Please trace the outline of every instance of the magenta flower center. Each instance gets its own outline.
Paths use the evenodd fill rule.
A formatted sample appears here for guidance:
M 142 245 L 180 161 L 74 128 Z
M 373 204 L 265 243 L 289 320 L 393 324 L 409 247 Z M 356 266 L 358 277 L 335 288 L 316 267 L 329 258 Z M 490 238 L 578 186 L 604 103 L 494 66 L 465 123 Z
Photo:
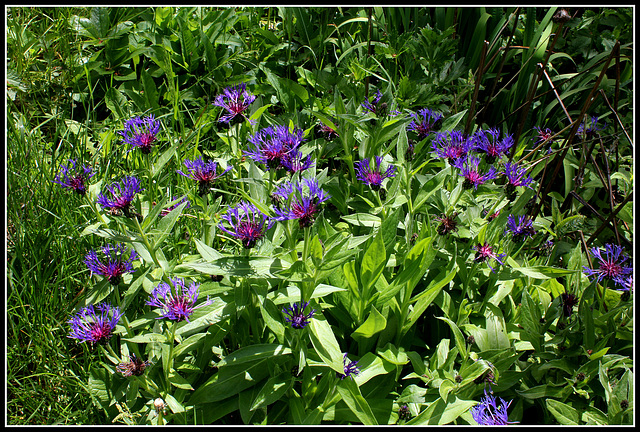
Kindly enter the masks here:
M 167 303 L 168 308 L 173 314 L 176 318 L 175 321 L 181 321 L 185 319 L 189 316 L 191 312 L 190 301 L 187 296 L 181 296 L 177 298 L 169 300 Z
M 92 324 L 91 328 L 90 333 L 94 341 L 98 341 L 104 339 L 110 338 L 113 329 L 109 323 L 105 322 L 98 322 Z

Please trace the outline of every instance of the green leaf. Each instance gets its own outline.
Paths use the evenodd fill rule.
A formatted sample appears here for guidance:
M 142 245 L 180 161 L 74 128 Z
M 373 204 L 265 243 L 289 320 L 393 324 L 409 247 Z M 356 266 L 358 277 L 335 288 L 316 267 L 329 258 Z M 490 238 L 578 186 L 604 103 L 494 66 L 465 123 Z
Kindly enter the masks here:
M 461 400 L 456 395 L 454 402 L 447 404 L 439 419 L 437 424 L 440 425 L 448 424 L 454 421 L 462 414 L 468 411 L 471 407 L 475 406 L 479 402 L 470 400 Z
M 174 386 L 181 389 L 189 390 L 193 390 L 193 388 L 189 382 L 183 377 L 176 373 L 175 370 L 171 370 L 169 374 L 169 382 Z
M 149 343 L 153 342 L 162 343 L 166 343 L 167 339 L 166 335 L 158 333 L 146 333 L 142 334 L 129 338 L 122 338 L 122 340 L 131 342 L 136 343 Z
M 251 404 L 250 411 L 253 411 L 259 408 L 268 406 L 281 398 L 288 390 L 292 385 L 294 379 L 289 371 L 286 371 L 277 376 L 269 378 Z
M 356 213 L 349 215 L 341 216 L 341 220 L 342 219 L 353 225 L 358 226 L 376 227 L 380 225 L 381 219 L 377 216 L 367 213 Z
M 292 353 L 291 349 L 279 344 L 258 344 L 252 345 L 237 350 L 224 357 L 218 364 L 219 368 L 225 365 L 236 365 L 260 360 L 277 356 L 287 355 Z
M 311 320 L 308 326 L 310 330 L 310 339 L 317 353 L 326 365 L 330 367 L 338 373 L 343 374 L 344 372 L 343 355 L 331 327 L 322 315 L 314 315 L 314 319 Z
M 522 294 L 522 306 L 520 310 L 521 321 L 520 322 L 525 330 L 527 338 L 532 344 L 537 353 L 541 351 L 541 346 L 542 338 L 540 321 L 541 317 L 540 309 L 531 298 L 527 289 L 525 287 Z
M 547 408 L 560 424 L 565 425 L 579 425 L 580 416 L 579 412 L 574 408 L 566 404 L 561 402 L 554 399 L 547 399 L 546 404 Z
M 364 323 L 360 326 L 352 333 L 352 337 L 357 340 L 368 339 L 386 328 L 387 322 L 386 318 L 372 305 L 371 311 Z
M 185 201 L 166 215 L 160 219 L 157 227 L 157 231 L 154 231 L 154 243 L 153 250 L 157 249 L 162 243 L 170 234 L 176 222 L 187 204 L 187 202 Z
M 255 257 L 247 257 L 235 256 L 233 257 L 225 257 L 217 259 L 212 262 L 183 263 L 175 267 L 176 272 L 187 269 L 195 270 L 201 273 L 212 275 L 221 275 L 247 277 L 252 278 L 277 277 L 277 273 L 290 267 L 290 263 L 279 258 Z
M 358 418 L 364 425 L 377 425 L 378 423 L 369 405 L 361 393 L 359 388 L 353 379 L 347 378 L 338 382 L 337 389 L 340 395 L 349 408 Z
M 386 250 L 381 231 L 379 231 L 365 252 L 362 262 L 360 279 L 362 286 L 362 293 L 367 299 L 371 288 L 379 278 L 387 262 Z
M 463 359 L 466 360 L 467 358 L 466 344 L 465 339 L 462 333 L 458 327 L 454 322 L 449 319 L 445 317 L 437 317 L 437 318 L 446 322 L 449 326 L 453 332 L 456 345 Z
M 207 245 L 203 242 L 196 238 L 194 241 L 197 249 L 203 259 L 208 262 L 212 262 L 218 259 L 223 258 L 223 255 L 215 249 Z

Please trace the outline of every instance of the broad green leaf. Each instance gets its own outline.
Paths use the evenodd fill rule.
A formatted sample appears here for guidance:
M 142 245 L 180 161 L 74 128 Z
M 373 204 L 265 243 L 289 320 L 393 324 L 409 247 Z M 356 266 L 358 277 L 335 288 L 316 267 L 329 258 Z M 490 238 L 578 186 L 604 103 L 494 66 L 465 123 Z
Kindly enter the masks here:
M 355 381 L 349 378 L 338 381 L 337 389 L 343 400 L 352 411 L 364 425 L 377 425 L 378 423 L 368 403 L 362 395 L 358 386 Z
M 444 321 L 448 324 L 452 331 L 454 335 L 455 343 L 463 359 L 466 360 L 467 358 L 466 344 L 465 339 L 462 333 L 458 327 L 454 322 L 449 319 L 445 317 L 435 317 Z
M 379 278 L 387 262 L 386 250 L 384 242 L 382 238 L 382 233 L 379 231 L 365 252 L 361 266 L 361 273 L 360 278 L 362 286 L 363 296 L 368 297 L 371 288 Z
M 212 262 L 218 259 L 223 258 L 223 255 L 215 249 L 207 245 L 203 242 L 196 238 L 195 237 L 194 242 L 198 251 L 202 257 L 206 262 Z
M 317 353 L 327 366 L 328 366 L 338 373 L 343 374 L 344 372 L 343 355 L 341 351 L 336 338 L 330 325 L 322 315 L 314 315 L 308 326 L 310 330 L 310 339 Z
M 447 404 L 438 421 L 438 425 L 442 425 L 451 423 L 455 420 L 462 414 L 466 412 L 478 403 L 477 401 L 467 400 L 461 400 L 456 395 L 454 402 Z
M 192 390 L 193 390 L 193 388 L 189 382 L 183 377 L 178 374 L 175 370 L 171 370 L 169 374 L 169 382 L 174 386 L 181 389 Z
M 341 220 L 342 219 L 353 225 L 358 226 L 376 227 L 380 225 L 381 219 L 377 216 L 367 213 L 356 213 L 349 215 L 341 216 Z
M 184 202 L 174 209 L 165 216 L 161 218 L 158 224 L 156 232 L 153 232 L 154 242 L 153 249 L 155 250 L 159 248 L 164 241 L 170 234 L 176 222 L 187 204 L 187 202 Z
M 129 338 L 122 338 L 122 340 L 135 343 L 149 343 L 153 342 L 162 343 L 166 343 L 167 339 L 166 335 L 158 333 L 146 333 L 142 334 Z
M 364 323 L 360 326 L 352 333 L 352 337 L 357 340 L 367 339 L 373 337 L 373 336 L 386 328 L 387 322 L 386 318 L 372 305 L 371 311 Z
M 566 404 L 554 399 L 546 399 L 546 407 L 561 425 L 579 425 L 580 416 L 579 412 L 574 408 Z
M 250 411 L 253 411 L 259 408 L 267 406 L 280 399 L 287 391 L 293 383 L 293 378 L 290 372 L 286 371 L 277 376 L 269 378 L 251 404 Z
M 217 259 L 212 262 L 183 263 L 176 266 L 174 270 L 178 272 L 182 270 L 189 269 L 210 275 L 221 275 L 247 277 L 252 278 L 273 277 L 277 277 L 277 273 L 290 267 L 290 263 L 279 258 L 255 257 L 246 257 L 237 256 L 233 257 L 225 257 Z
M 219 368 L 225 365 L 236 365 L 273 357 L 287 355 L 292 353 L 291 349 L 279 344 L 257 344 L 255 345 L 251 345 L 237 350 L 224 357 L 218 364 Z

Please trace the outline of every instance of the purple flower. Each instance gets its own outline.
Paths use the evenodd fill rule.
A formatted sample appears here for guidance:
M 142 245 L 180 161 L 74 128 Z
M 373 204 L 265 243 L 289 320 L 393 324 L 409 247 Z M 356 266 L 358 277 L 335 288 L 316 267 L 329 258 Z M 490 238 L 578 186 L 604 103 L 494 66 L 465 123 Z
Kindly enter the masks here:
M 597 132 L 605 129 L 607 125 L 606 122 L 602 125 L 599 124 L 599 120 L 597 116 L 590 116 L 590 122 L 585 121 L 581 123 L 577 131 L 577 133 L 581 135 L 587 139 L 593 138 Z
M 125 176 L 120 183 L 114 183 L 106 188 L 109 192 L 111 199 L 106 194 L 100 193 L 96 201 L 106 209 L 111 209 L 112 213 L 116 214 L 122 211 L 126 217 L 130 215 L 130 206 L 135 196 L 135 194 L 143 190 L 140 185 L 140 181 L 134 176 Z
M 568 318 L 572 315 L 573 307 L 579 303 L 578 297 L 574 294 L 562 293 L 561 296 L 561 303 L 564 316 Z
M 283 308 L 283 313 L 286 315 L 285 318 L 286 321 L 291 323 L 292 328 L 297 329 L 302 329 L 308 324 L 315 311 L 313 308 L 308 314 L 303 313 L 305 309 L 308 305 L 308 301 L 300 304 L 294 303 L 292 307 L 290 306 Z
M 370 160 L 367 158 L 355 162 L 356 177 L 364 183 L 371 186 L 375 190 L 380 189 L 383 179 L 391 177 L 395 177 L 397 168 L 393 165 L 389 165 L 383 173 L 380 168 L 383 158 L 380 156 L 375 156 L 375 167 L 371 167 Z
M 514 200 L 516 196 L 516 187 L 520 186 L 527 187 L 531 188 L 530 184 L 534 181 L 530 176 L 525 176 L 527 170 L 523 167 L 519 167 L 516 163 L 511 163 L 509 162 L 505 164 L 504 174 L 507 178 L 507 183 L 505 187 L 505 192 L 510 201 Z
M 157 307 L 162 309 L 162 316 L 156 319 L 166 318 L 173 321 L 179 322 L 185 320 L 190 323 L 189 316 L 193 313 L 195 309 L 212 304 L 208 296 L 206 301 L 197 306 L 194 306 L 197 300 L 199 293 L 199 284 L 193 282 L 187 287 L 182 279 L 177 278 L 175 279 L 170 279 L 173 288 L 168 284 L 164 282 L 159 283 L 152 291 L 149 299 L 146 304 L 152 306 Z
M 535 231 L 533 227 L 533 222 L 525 215 L 520 215 L 517 220 L 513 215 L 509 215 L 507 222 L 507 231 L 511 231 L 514 242 L 518 242 L 522 241 L 528 237 L 532 238 L 535 234 Z
M 432 142 L 432 146 L 433 150 L 438 157 L 448 160 L 452 166 L 456 160 L 464 157 L 471 150 L 472 144 L 468 138 L 460 131 L 455 130 L 448 132 L 438 132 Z
M 85 182 L 96 174 L 92 172 L 92 168 L 83 165 L 81 170 L 76 170 L 76 161 L 69 158 L 69 164 L 61 166 L 61 170 L 56 176 L 53 182 L 73 190 L 80 195 L 86 195 L 86 187 Z
M 509 422 L 507 410 L 512 401 L 507 402 L 501 398 L 496 398 L 490 394 L 484 389 L 484 397 L 481 399 L 480 403 L 471 408 L 471 413 L 474 420 L 480 425 L 504 425 L 518 423 L 516 422 Z
M 329 199 L 330 196 L 320 189 L 315 179 L 310 179 L 304 178 L 299 182 L 292 182 L 288 181 L 280 185 L 273 194 L 275 199 L 281 205 L 275 205 L 274 210 L 277 216 L 275 220 L 280 221 L 298 219 L 300 228 L 312 226 L 317 214 L 320 210 L 319 204 Z
M 554 132 L 549 128 L 545 128 L 537 127 L 537 126 L 533 128 L 537 131 L 537 136 L 538 140 L 534 144 L 539 144 L 545 141 L 547 141 L 549 145 L 554 141 L 550 138 L 554 135 Z M 535 136 L 534 139 L 536 138 Z
M 407 125 L 407 130 L 415 132 L 418 136 L 418 139 L 421 140 L 425 138 L 436 128 L 443 118 L 441 114 L 435 112 L 427 108 L 423 108 L 418 111 L 418 113 L 412 113 L 413 120 Z
M 338 132 L 329 126 L 328 126 L 323 123 L 319 123 L 317 126 L 317 131 L 318 133 L 323 135 L 326 140 L 329 141 L 333 140 L 335 137 L 339 136 Z M 333 123 L 335 124 L 335 120 Z
M 71 327 L 71 331 L 68 337 L 77 339 L 81 342 L 92 342 L 92 343 L 105 341 L 110 338 L 120 318 L 123 314 L 118 307 L 112 307 L 106 303 L 100 303 L 96 305 L 89 305 L 83 308 L 67 322 Z
M 157 136 L 161 125 L 159 121 L 155 119 L 153 115 L 142 118 L 140 117 L 135 117 L 125 122 L 124 129 L 125 130 L 116 132 L 123 137 L 123 141 L 134 147 L 140 148 L 141 152 L 145 154 L 150 153 L 154 142 L 157 140 Z
M 244 248 L 249 249 L 253 247 L 263 237 L 265 232 L 273 225 L 274 221 L 269 218 L 269 216 L 263 213 L 254 205 L 246 201 L 242 201 L 234 207 L 230 207 L 222 218 L 229 223 L 231 229 L 227 229 L 221 222 L 218 228 L 230 235 L 241 240 Z
M 212 186 L 215 180 L 233 168 L 229 166 L 221 172 L 217 172 L 217 168 L 218 164 L 214 160 L 209 160 L 205 163 L 201 156 L 193 161 L 186 159 L 188 160 L 183 161 L 189 172 L 185 174 L 182 170 L 177 170 L 178 173 L 186 177 L 197 181 L 199 186 L 199 195 L 203 195 L 207 193 Z
M 468 189 L 472 187 L 477 190 L 478 186 L 491 179 L 495 179 L 497 175 L 496 169 L 491 165 L 486 173 L 481 173 L 479 170 L 480 158 L 475 156 L 467 155 L 467 157 L 458 159 L 454 162 L 453 166 L 460 169 L 461 171 L 460 175 L 465 178 L 463 188 Z
M 91 272 L 100 275 L 105 278 L 107 278 L 112 285 L 117 285 L 121 282 L 123 273 L 134 273 L 132 262 L 138 258 L 138 255 L 134 249 L 129 252 L 123 245 L 119 244 L 114 246 L 108 245 L 101 248 L 102 253 L 104 260 L 100 258 L 95 250 L 91 250 L 85 257 L 85 263 Z
M 365 100 L 361 105 L 364 109 L 374 114 L 379 115 L 384 115 L 384 111 L 385 111 L 387 107 L 387 103 L 379 104 L 383 96 L 379 89 L 376 94 L 373 98 L 373 104 L 369 100 Z
M 173 210 L 180 206 L 182 204 L 186 202 L 187 203 L 185 207 L 185 209 L 190 207 L 191 204 L 187 197 L 188 196 L 183 196 L 181 200 L 174 204 L 164 209 L 162 209 L 160 215 L 163 217 L 167 215 Z M 174 201 L 179 198 L 172 196 L 171 201 Z
M 343 358 L 344 372 L 343 374 L 337 373 L 341 380 L 347 377 L 351 377 L 352 380 L 354 376 L 356 376 L 361 372 L 357 366 L 358 361 L 350 361 L 347 357 L 348 353 L 344 353 Z
M 591 269 L 587 267 L 583 267 L 584 273 L 590 276 L 594 276 L 599 283 L 605 278 L 613 280 L 616 284 L 623 286 L 626 291 L 627 284 L 625 278 L 632 273 L 633 269 L 631 266 L 625 266 L 624 263 L 629 258 L 623 251 L 623 247 L 613 244 L 605 244 L 604 251 L 597 247 L 590 248 L 590 254 L 600 262 L 598 268 Z M 632 281 L 630 278 L 627 285 L 631 285 Z
M 281 166 L 283 167 L 288 171 L 292 173 L 304 171 L 314 165 L 313 161 L 310 154 L 304 158 L 302 152 L 297 150 L 293 150 L 286 155 L 281 161 Z
M 224 89 L 222 94 L 218 94 L 213 101 L 213 106 L 218 106 L 226 110 L 226 114 L 220 117 L 219 122 L 224 123 L 228 123 L 232 121 L 240 121 L 246 117 L 243 113 L 256 98 L 256 96 L 249 93 L 246 89 L 246 83 L 241 83 L 234 87 L 228 87 Z
M 492 258 L 496 260 L 499 264 L 504 265 L 504 263 L 502 260 L 507 254 L 497 254 L 493 251 L 493 247 L 486 242 L 482 245 L 478 245 L 474 246 L 476 253 L 474 259 L 477 262 L 485 262 Z M 487 263 L 492 272 L 495 272 L 494 268 Z
M 252 159 L 265 165 L 269 169 L 275 169 L 284 168 L 283 161 L 290 157 L 290 155 L 300 144 L 304 139 L 304 131 L 296 127 L 291 132 L 288 126 L 278 125 L 262 129 L 255 134 L 248 137 L 248 141 L 254 146 L 243 152 Z
M 133 376 L 139 376 L 143 374 L 147 366 L 151 365 L 151 361 L 148 360 L 144 362 L 133 353 L 129 355 L 129 361 L 120 363 L 116 366 L 116 370 L 126 377 Z
M 487 162 L 492 163 L 501 158 L 503 154 L 508 154 L 510 149 L 514 143 L 513 137 L 507 134 L 504 138 L 500 139 L 500 131 L 494 127 L 486 130 L 479 129 L 472 137 L 471 141 L 473 144 L 473 150 L 485 153 Z

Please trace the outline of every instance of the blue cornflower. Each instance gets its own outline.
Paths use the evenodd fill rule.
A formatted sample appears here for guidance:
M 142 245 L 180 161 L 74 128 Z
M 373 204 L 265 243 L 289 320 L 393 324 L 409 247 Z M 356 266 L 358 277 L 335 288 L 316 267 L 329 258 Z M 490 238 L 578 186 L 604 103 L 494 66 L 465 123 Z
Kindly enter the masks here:
M 590 276 L 595 276 L 596 281 L 600 282 L 604 279 L 611 279 L 617 284 L 625 287 L 625 277 L 631 274 L 634 269 L 630 266 L 625 266 L 624 263 L 629 258 L 624 252 L 622 247 L 614 244 L 605 244 L 604 251 L 597 247 L 590 248 L 590 254 L 600 262 L 598 268 L 591 269 L 587 267 L 583 267 L 584 273 Z
M 495 179 L 497 175 L 496 169 L 491 165 L 486 173 L 481 173 L 479 169 L 480 158 L 472 155 L 468 155 L 464 158 L 459 158 L 454 162 L 453 166 L 461 170 L 460 175 L 466 179 L 463 184 L 463 188 L 468 189 L 472 187 L 477 190 L 478 186 L 491 179 Z
M 161 210 L 160 215 L 163 217 L 167 215 L 173 210 L 180 206 L 182 204 L 186 202 L 186 204 L 185 209 L 190 207 L 191 203 L 188 199 L 187 196 L 183 196 L 178 202 L 166 208 Z M 178 199 L 177 197 L 173 196 L 172 195 L 171 201 L 174 201 Z
M 374 114 L 379 115 L 384 115 L 384 111 L 385 111 L 387 107 L 387 103 L 379 104 L 383 96 L 379 89 L 376 94 L 373 98 L 373 104 L 369 100 L 365 100 L 361 105 L 364 109 Z
M 299 182 L 293 182 L 287 181 L 280 185 L 273 194 L 275 201 L 280 204 L 275 206 L 274 210 L 277 216 L 275 220 L 280 221 L 298 219 L 300 228 L 308 227 L 312 225 L 317 214 L 320 210 L 319 204 L 331 198 L 318 185 L 317 180 L 304 178 Z
M 460 131 L 455 130 L 448 132 L 437 132 L 432 142 L 432 146 L 433 150 L 437 156 L 443 159 L 447 159 L 452 166 L 455 162 L 455 161 L 466 156 L 472 147 L 471 141 Z
M 407 131 L 413 131 L 418 135 L 418 139 L 421 140 L 425 138 L 436 128 L 443 118 L 441 114 L 435 112 L 427 108 L 423 108 L 416 113 L 412 113 L 413 120 L 407 125 Z
M 130 215 L 130 206 L 135 197 L 135 194 L 142 191 L 139 179 L 134 176 L 125 176 L 120 183 L 114 183 L 110 186 L 106 187 L 112 197 L 110 199 L 106 194 L 100 193 L 96 201 L 106 209 L 111 209 L 112 213 L 116 214 L 122 211 L 126 217 Z
M 505 187 L 505 192 L 510 201 L 513 201 L 515 199 L 515 195 L 516 187 L 520 186 L 527 187 L 531 188 L 530 184 L 534 181 L 530 176 L 525 176 L 527 170 L 523 167 L 519 167 L 516 163 L 509 162 L 505 164 L 504 170 L 504 174 L 507 178 L 507 183 Z
M 473 144 L 473 150 L 485 153 L 487 163 L 493 163 L 501 158 L 503 154 L 508 154 L 510 149 L 514 143 L 513 137 L 507 134 L 504 138 L 500 139 L 500 131 L 494 127 L 486 130 L 479 129 L 472 137 L 471 140 Z
M 193 313 L 195 309 L 212 304 L 208 296 L 206 301 L 197 306 L 194 306 L 197 300 L 199 293 L 199 284 L 193 282 L 187 287 L 183 279 L 178 278 L 174 279 L 170 279 L 173 288 L 165 282 L 159 283 L 152 291 L 148 301 L 146 303 L 147 305 L 157 307 L 162 309 L 162 316 L 156 319 L 166 318 L 173 321 L 179 322 L 185 320 L 189 323 L 189 316 Z
M 85 183 L 87 180 L 95 175 L 91 168 L 83 165 L 81 171 L 80 169 L 76 170 L 76 161 L 69 158 L 69 164 L 61 166 L 61 170 L 56 176 L 53 182 L 73 190 L 80 195 L 86 195 L 86 187 Z
M 630 292 L 633 288 L 633 274 L 628 274 L 626 275 L 621 275 L 617 276 L 614 280 L 619 284 L 623 287 L 621 288 L 616 288 L 617 290 L 622 291 Z
M 304 131 L 296 127 L 291 132 L 288 126 L 280 125 L 275 126 L 269 126 L 248 137 L 248 141 L 254 146 L 243 152 L 252 159 L 265 165 L 269 169 L 278 169 L 284 167 L 283 163 L 300 144 L 304 139 Z
M 596 133 L 600 131 L 605 129 L 607 125 L 606 122 L 603 125 L 599 124 L 599 120 L 597 116 L 590 116 L 590 122 L 585 121 L 581 123 L 577 131 L 577 133 L 587 139 L 594 137 Z
M 347 357 L 348 353 L 344 353 L 343 358 L 344 372 L 343 374 L 337 373 L 341 380 L 347 377 L 353 378 L 353 377 L 358 375 L 361 372 L 357 366 L 358 361 L 350 361 Z
M 515 242 L 523 241 L 527 236 L 532 238 L 535 234 L 535 230 L 533 227 L 533 222 L 525 215 L 519 215 L 517 221 L 514 215 L 509 215 L 507 222 L 507 231 L 510 231 L 512 233 L 512 237 Z
M 554 141 L 550 138 L 554 135 L 554 132 L 549 128 L 544 128 L 535 126 L 534 128 L 537 132 L 537 136 L 533 139 L 538 138 L 538 139 L 535 143 L 535 144 L 539 144 L 545 141 L 550 145 Z
M 68 337 L 77 339 L 81 342 L 92 342 L 92 343 L 105 341 L 111 337 L 116 325 L 123 314 L 118 307 L 113 307 L 106 303 L 100 303 L 95 305 L 89 305 L 79 310 L 77 314 L 67 321 L 71 327 L 71 331 Z
M 249 249 L 253 247 L 264 235 L 267 230 L 273 225 L 274 221 L 267 215 L 263 213 L 253 204 L 245 201 L 242 201 L 234 207 L 230 207 L 222 218 L 229 223 L 230 229 L 226 228 L 223 223 L 219 223 L 219 228 L 230 235 L 241 240 L 244 248 Z
M 134 249 L 128 250 L 122 244 L 116 244 L 115 246 L 107 245 L 101 248 L 102 253 L 104 256 L 104 261 L 100 258 L 95 250 L 91 250 L 85 257 L 85 263 L 90 271 L 107 278 L 112 285 L 117 285 L 121 282 L 123 273 L 134 273 L 132 262 L 138 259 L 138 255 Z
M 474 246 L 476 253 L 474 259 L 477 262 L 483 262 L 487 261 L 492 258 L 496 260 L 499 264 L 504 265 L 504 263 L 502 260 L 507 254 L 497 254 L 493 251 L 493 247 L 486 242 L 482 245 L 478 245 Z M 492 272 L 495 272 L 494 268 L 487 263 Z
M 224 123 L 228 123 L 232 121 L 240 121 L 246 117 L 243 113 L 256 98 L 256 96 L 246 91 L 246 83 L 240 83 L 239 85 L 225 88 L 222 94 L 218 94 L 213 101 L 213 105 L 221 107 L 227 111 L 224 115 L 220 117 L 219 122 Z
M 160 121 L 156 120 L 153 115 L 142 118 L 140 117 L 135 117 L 125 122 L 124 129 L 125 130 L 116 132 L 123 137 L 123 141 L 134 147 L 140 148 L 141 152 L 145 154 L 150 153 L 154 142 L 157 140 L 157 135 L 161 126 Z
M 519 422 L 509 422 L 507 410 L 512 401 L 507 402 L 500 397 L 496 402 L 496 398 L 490 394 L 484 389 L 484 396 L 481 400 L 480 403 L 471 408 L 471 413 L 474 420 L 480 425 L 504 425 L 517 423 Z
M 397 169 L 394 165 L 389 165 L 383 173 L 380 168 L 383 158 L 380 156 L 375 156 L 374 160 L 375 164 L 375 168 L 371 168 L 370 159 L 364 158 L 360 161 L 356 161 L 354 165 L 356 172 L 356 177 L 364 183 L 371 186 L 375 190 L 379 190 L 382 184 L 382 181 L 386 178 L 395 177 Z
M 305 157 L 303 155 L 299 150 L 293 150 L 286 155 L 281 161 L 281 166 L 291 173 L 300 172 L 305 170 L 309 168 L 314 165 L 313 161 L 310 154 Z
M 291 323 L 292 328 L 297 329 L 303 329 L 309 322 L 309 321 L 316 311 L 313 309 L 307 314 L 304 313 L 305 308 L 308 306 L 309 302 L 299 303 L 294 303 L 293 306 L 287 306 L 282 310 L 285 315 L 285 320 Z
M 217 168 L 218 164 L 214 160 L 209 160 L 206 162 L 200 157 L 193 161 L 186 159 L 184 163 L 188 170 L 188 174 L 180 170 L 177 170 L 178 173 L 186 177 L 197 181 L 199 186 L 199 195 L 203 195 L 207 193 L 212 186 L 215 180 L 233 168 L 229 166 L 221 172 L 217 172 Z

